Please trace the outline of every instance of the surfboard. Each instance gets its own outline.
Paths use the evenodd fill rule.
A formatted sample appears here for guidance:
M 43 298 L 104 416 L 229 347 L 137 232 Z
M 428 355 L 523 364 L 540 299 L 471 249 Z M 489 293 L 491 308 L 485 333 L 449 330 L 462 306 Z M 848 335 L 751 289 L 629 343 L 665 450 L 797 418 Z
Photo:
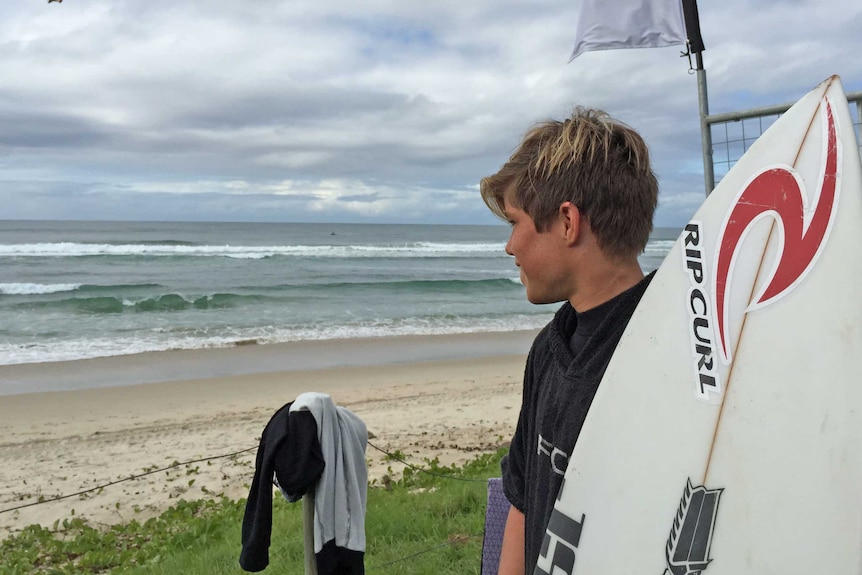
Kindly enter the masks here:
M 659 574 L 694 575 L 862 573 L 862 374 L 862 201 L 862 168 L 851 116 L 839 77 L 824 81 L 779 118 L 751 147 L 702 204 L 662 264 L 634 314 L 604 376 L 574 450 L 548 526 L 535 575 Z

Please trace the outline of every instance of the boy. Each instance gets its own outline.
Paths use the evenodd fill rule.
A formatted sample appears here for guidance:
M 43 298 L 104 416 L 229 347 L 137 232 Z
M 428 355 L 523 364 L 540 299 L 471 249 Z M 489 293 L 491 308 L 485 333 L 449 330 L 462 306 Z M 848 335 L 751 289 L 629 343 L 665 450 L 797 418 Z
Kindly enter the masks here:
M 584 418 L 617 343 L 652 276 L 645 279 L 637 259 L 648 241 L 658 194 L 657 181 L 650 167 L 648 149 L 639 134 L 600 111 L 578 108 L 566 122 L 551 121 L 532 127 L 507 163 L 497 173 L 481 180 L 481 196 L 492 212 L 510 223 L 512 230 L 505 251 L 514 258 L 530 302 L 537 304 L 564 302 L 552 321 L 535 338 L 526 363 L 521 411 L 508 456 L 501 462 L 504 491 L 511 505 L 505 529 L 499 574 L 533 574 L 550 514 Z

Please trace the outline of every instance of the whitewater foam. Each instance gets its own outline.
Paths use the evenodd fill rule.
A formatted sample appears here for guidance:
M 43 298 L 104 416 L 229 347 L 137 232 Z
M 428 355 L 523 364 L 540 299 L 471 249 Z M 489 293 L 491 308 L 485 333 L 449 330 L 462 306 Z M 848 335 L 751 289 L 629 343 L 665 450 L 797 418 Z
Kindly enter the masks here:
M 0 294 L 11 295 L 41 295 L 64 292 L 69 292 L 78 290 L 82 284 L 48 284 L 26 283 L 0 283 Z

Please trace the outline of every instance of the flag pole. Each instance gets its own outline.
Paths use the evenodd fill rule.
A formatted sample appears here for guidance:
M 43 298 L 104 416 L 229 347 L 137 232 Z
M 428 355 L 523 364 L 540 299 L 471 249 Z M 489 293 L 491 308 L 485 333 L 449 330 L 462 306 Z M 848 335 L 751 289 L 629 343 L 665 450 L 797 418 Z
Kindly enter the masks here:
M 695 54 L 695 69 L 697 77 L 703 163 L 705 192 L 708 197 L 715 185 L 711 131 L 710 126 L 707 121 L 709 113 L 707 82 L 706 71 L 704 67 L 702 53 L 705 49 L 701 34 L 696 0 L 682 0 L 684 18 L 688 40 L 688 55 Z
M 699 108 L 704 174 L 705 192 L 708 197 L 715 185 L 711 130 L 710 126 L 707 122 L 707 118 L 709 114 L 706 71 L 703 66 L 703 59 L 701 53 L 696 53 L 696 70 L 698 87 L 699 103 Z

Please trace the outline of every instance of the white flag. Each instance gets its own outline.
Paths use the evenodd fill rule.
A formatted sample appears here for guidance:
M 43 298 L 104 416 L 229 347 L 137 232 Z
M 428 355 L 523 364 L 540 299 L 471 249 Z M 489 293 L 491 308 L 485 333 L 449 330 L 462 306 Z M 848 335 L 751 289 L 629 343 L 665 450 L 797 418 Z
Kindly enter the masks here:
M 576 31 L 576 41 L 570 61 L 586 51 L 646 47 L 660 47 L 685 44 L 687 39 L 681 0 L 582 0 Z

